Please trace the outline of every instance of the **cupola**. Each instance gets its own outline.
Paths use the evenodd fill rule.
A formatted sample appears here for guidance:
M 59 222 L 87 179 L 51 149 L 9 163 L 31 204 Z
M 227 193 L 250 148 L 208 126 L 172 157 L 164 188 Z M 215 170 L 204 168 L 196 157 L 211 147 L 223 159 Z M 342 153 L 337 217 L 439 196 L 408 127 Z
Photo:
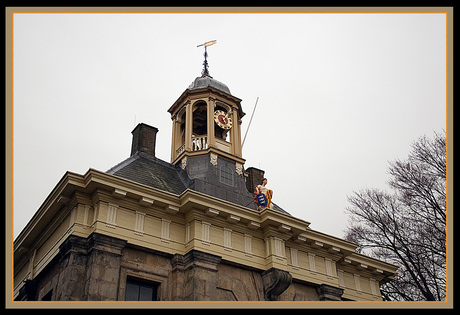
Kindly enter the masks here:
M 212 87 L 228 94 L 231 94 L 229 89 L 228 86 L 221 82 L 216 80 L 209 76 L 200 76 L 202 77 L 198 77 L 189 85 L 188 90 L 195 90 L 210 87 Z
M 220 156 L 237 163 L 240 170 L 245 161 L 242 157 L 241 132 L 241 119 L 245 115 L 241 107 L 241 99 L 232 95 L 227 85 L 211 77 L 208 70 L 207 55 L 205 50 L 204 68 L 201 76 L 195 79 L 168 110 L 173 123 L 172 132 L 171 164 L 184 163 L 188 157 L 210 155 L 214 159 Z M 205 48 L 216 41 L 212 41 L 204 44 Z
M 185 156 L 208 154 L 213 151 L 216 154 L 220 154 L 243 164 L 241 141 L 241 118 L 246 114 L 242 111 L 241 104 L 241 99 L 231 95 L 228 87 L 224 84 L 209 77 L 199 77 L 189 86 L 169 109 L 173 123 L 172 134 L 171 163 L 175 164 Z

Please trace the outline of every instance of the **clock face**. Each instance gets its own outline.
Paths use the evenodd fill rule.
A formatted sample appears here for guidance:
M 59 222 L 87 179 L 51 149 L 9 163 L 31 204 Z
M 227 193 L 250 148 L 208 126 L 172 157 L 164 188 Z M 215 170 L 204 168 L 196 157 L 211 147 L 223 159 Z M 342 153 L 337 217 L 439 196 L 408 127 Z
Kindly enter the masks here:
M 230 117 L 228 117 L 227 113 L 224 111 L 220 110 L 216 110 L 214 114 L 214 117 L 216 124 L 220 127 L 224 129 L 230 129 L 232 126 L 232 121 Z

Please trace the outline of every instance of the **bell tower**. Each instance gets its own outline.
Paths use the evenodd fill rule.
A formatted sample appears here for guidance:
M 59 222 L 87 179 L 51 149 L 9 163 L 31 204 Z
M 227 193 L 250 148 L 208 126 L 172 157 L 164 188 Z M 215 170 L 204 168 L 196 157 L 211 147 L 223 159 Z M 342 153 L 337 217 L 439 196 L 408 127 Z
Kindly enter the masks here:
M 197 77 L 167 111 L 171 114 L 172 124 L 171 163 L 187 171 L 188 176 L 193 182 L 193 189 L 213 196 L 239 204 L 252 207 L 254 196 L 247 190 L 245 175 L 243 168 L 245 161 L 242 156 L 241 129 L 242 118 L 245 114 L 242 110 L 240 99 L 232 95 L 228 86 L 212 77 L 208 72 L 207 54 L 205 50 L 205 57 L 204 68 L 200 77 Z
M 245 114 L 242 110 L 239 98 L 231 95 L 227 86 L 209 76 L 197 77 L 168 110 L 172 119 L 172 134 L 171 163 L 176 164 L 184 158 L 203 155 L 220 155 L 237 163 L 243 164 L 241 140 L 241 119 Z
M 207 58 L 207 47 L 216 43 L 215 40 L 201 44 L 205 49 L 202 76 L 196 78 L 169 109 L 173 123 L 172 134 L 171 163 L 176 164 L 186 158 L 205 155 L 209 155 L 213 161 L 218 155 L 242 165 L 245 161 L 242 157 L 241 132 L 241 118 L 245 115 L 241 107 L 241 100 L 231 94 L 229 89 L 225 84 L 214 79 L 209 74 Z

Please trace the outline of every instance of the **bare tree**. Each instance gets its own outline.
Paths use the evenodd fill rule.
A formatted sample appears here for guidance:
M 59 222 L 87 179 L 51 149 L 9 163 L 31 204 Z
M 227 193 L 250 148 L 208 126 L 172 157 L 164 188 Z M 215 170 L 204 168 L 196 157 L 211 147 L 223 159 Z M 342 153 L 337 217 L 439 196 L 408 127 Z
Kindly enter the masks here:
M 446 144 L 445 131 L 441 134 L 435 133 L 433 139 L 429 139 L 425 136 L 413 143 L 407 160 L 390 162 L 389 171 L 391 178 L 389 182 L 391 192 L 374 189 L 367 189 L 357 192 L 348 197 L 351 206 L 347 208 L 350 218 L 345 238 L 359 244 L 358 251 L 363 251 L 370 255 L 399 266 L 395 279 L 382 286 L 381 291 L 385 300 L 399 300 L 430 301 L 445 300 L 446 296 Z

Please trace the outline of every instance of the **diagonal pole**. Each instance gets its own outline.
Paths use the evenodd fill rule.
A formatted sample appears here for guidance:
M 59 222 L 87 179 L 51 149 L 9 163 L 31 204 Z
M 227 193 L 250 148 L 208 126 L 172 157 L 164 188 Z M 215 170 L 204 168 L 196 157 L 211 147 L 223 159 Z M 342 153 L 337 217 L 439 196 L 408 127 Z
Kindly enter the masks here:
M 244 146 L 245 140 L 248 133 L 249 129 L 250 126 L 256 109 L 259 97 L 257 97 L 255 104 L 250 120 L 244 137 L 242 143 L 242 147 Z

